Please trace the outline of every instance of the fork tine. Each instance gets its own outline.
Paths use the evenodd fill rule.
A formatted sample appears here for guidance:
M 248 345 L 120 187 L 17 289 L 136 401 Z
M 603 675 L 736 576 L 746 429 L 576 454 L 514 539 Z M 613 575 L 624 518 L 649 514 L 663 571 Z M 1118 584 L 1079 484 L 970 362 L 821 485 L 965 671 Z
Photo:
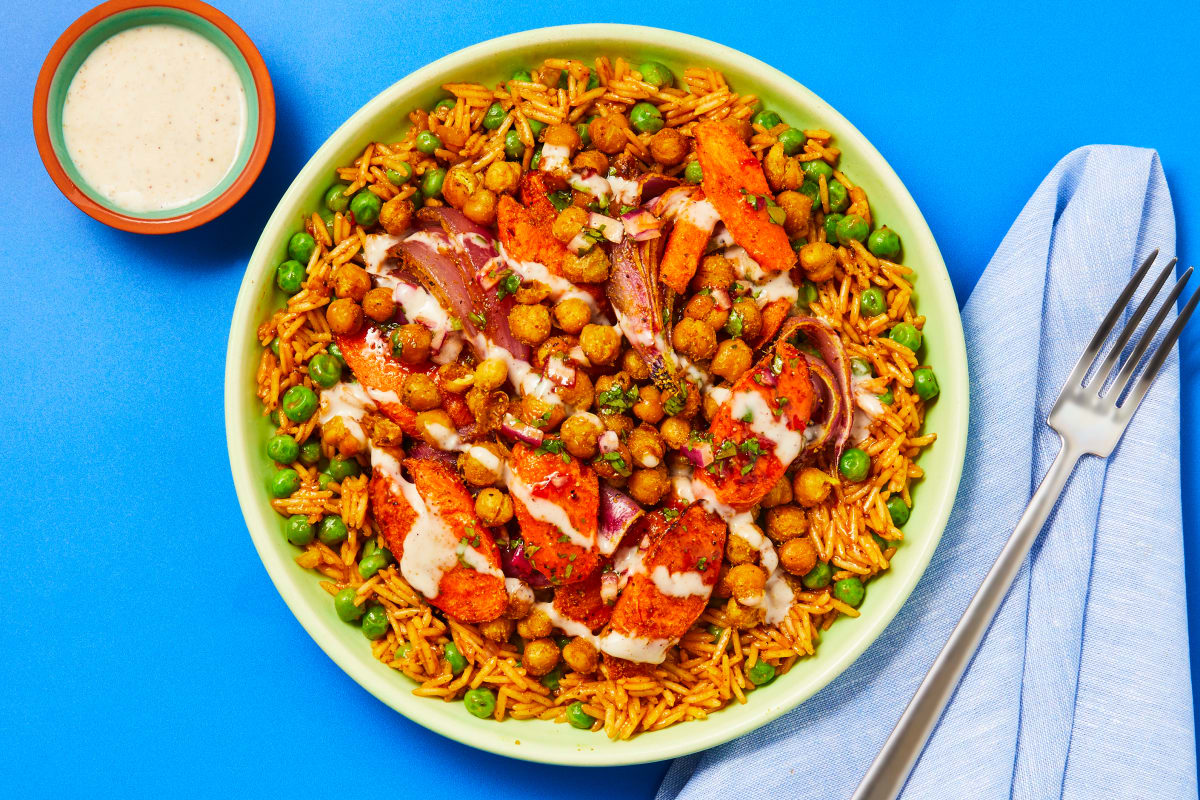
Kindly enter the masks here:
M 1200 291 L 1195 291 L 1153 355 L 1150 359 L 1134 387 L 1119 408 L 1119 412 L 1125 420 L 1133 414 L 1160 370 L 1181 333 L 1200 301 Z
M 1142 357 L 1153 342 L 1155 336 L 1171 310 L 1193 272 L 1193 268 L 1189 266 L 1171 290 L 1158 311 L 1145 330 L 1114 381 L 1110 390 L 1102 396 L 1112 398 L 1114 403 L 1118 401 L 1128 384 Z
M 1129 319 L 1100 366 L 1088 384 L 1096 387 L 1098 392 L 1102 392 L 1108 378 L 1118 363 L 1122 354 L 1168 277 L 1173 272 L 1178 259 L 1172 258 L 1147 291 L 1143 299 Z
M 1159 252 L 1156 248 L 1138 269 L 1115 301 L 1065 382 L 1064 389 L 1082 385 L 1082 380 L 1096 357 L 1103 343 L 1111 332 L 1118 318 L 1128 304 L 1138 286 L 1145 276 Z

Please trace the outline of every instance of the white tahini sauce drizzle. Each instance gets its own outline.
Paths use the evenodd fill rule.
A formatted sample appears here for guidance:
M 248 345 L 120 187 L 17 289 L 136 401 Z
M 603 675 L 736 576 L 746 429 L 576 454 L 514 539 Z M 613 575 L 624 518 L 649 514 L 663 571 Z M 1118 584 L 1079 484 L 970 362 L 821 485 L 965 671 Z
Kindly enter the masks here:
M 765 397 L 757 391 L 747 390 L 733 393 L 731 412 L 734 419 L 746 421 L 754 433 L 761 438 L 767 440 L 773 445 L 775 457 L 785 465 L 790 464 L 803 450 L 804 440 L 803 432 L 793 431 L 787 424 L 783 415 L 776 415 L 770 407 Z
M 637 205 L 640 194 L 640 189 L 638 181 L 624 178 L 615 175 L 611 175 L 606 179 L 609 185 L 617 202 L 622 205 L 632 206 Z
M 583 534 L 572 523 L 565 509 L 548 499 L 534 496 L 531 488 L 510 469 L 506 468 L 504 477 L 506 485 L 513 497 L 521 502 L 531 517 L 552 526 L 568 537 L 570 542 L 582 548 L 591 549 L 594 544 L 594 537 Z
M 383 274 L 382 267 L 390 258 L 389 253 L 390 249 L 402 241 L 402 237 L 385 234 L 370 234 L 365 237 L 363 253 L 365 268 L 368 273 L 378 276 Z
M 676 224 L 687 223 L 702 230 L 712 230 L 720 219 L 718 212 L 712 204 L 706 199 L 689 199 L 680 212 Z
M 589 293 L 580 289 L 567 279 L 552 274 L 544 264 L 531 261 L 521 261 L 510 256 L 500 243 L 496 241 L 496 248 L 503 263 L 524 281 L 536 281 L 543 284 L 549 288 L 551 299 L 556 302 L 569 298 L 576 298 L 586 302 L 594 317 L 598 312 L 598 307 L 595 297 Z
M 661 664 L 674 641 L 667 639 L 654 639 L 623 634 L 611 630 L 596 636 L 585 624 L 564 617 L 550 602 L 535 603 L 534 608 L 546 614 L 552 625 L 568 635 L 585 639 L 602 652 L 620 658 L 641 663 Z
M 538 168 L 543 171 L 555 173 L 561 173 L 569 170 L 569 161 L 570 151 L 568 147 L 560 145 L 544 144 L 541 150 L 541 155 Z
M 693 596 L 709 597 L 713 587 L 704 583 L 704 576 L 701 572 L 694 570 L 682 572 L 672 572 L 664 565 L 660 564 L 651 571 L 650 578 L 661 593 L 666 596 L 678 598 Z
M 320 395 L 318 418 L 323 427 L 335 418 L 340 418 L 344 427 L 362 445 L 367 445 L 367 437 L 361 424 L 365 413 L 376 409 L 376 403 L 360 383 L 339 382 L 332 387 L 321 390 Z
M 851 444 L 858 444 L 867 438 L 871 424 L 877 418 L 885 413 L 884 407 L 878 396 L 869 390 L 866 386 L 873 378 L 868 374 L 851 374 L 851 391 L 856 406 L 853 417 L 850 438 Z

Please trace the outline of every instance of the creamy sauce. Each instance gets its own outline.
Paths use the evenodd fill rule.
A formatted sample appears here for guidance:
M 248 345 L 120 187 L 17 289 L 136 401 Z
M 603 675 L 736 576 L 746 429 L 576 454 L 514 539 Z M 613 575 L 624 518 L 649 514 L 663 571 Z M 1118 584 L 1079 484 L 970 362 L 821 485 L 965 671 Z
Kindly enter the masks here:
M 690 200 L 680 212 L 677 224 L 686 223 L 696 228 L 707 231 L 711 231 L 720 219 L 718 212 L 708 200 Z
M 568 635 L 585 639 L 602 652 L 612 656 L 641 663 L 662 663 L 670 647 L 675 643 L 671 640 L 640 637 L 609 631 L 597 636 L 584 624 L 561 615 L 551 602 L 535 603 L 534 608 L 545 613 L 553 626 L 558 628 Z
M 572 523 L 565 509 L 550 500 L 535 496 L 530 487 L 526 484 L 510 469 L 505 469 L 505 483 L 513 497 L 520 501 L 532 518 L 550 525 L 566 535 L 569 541 L 577 546 L 590 550 L 594 543 L 594 537 L 583 534 Z
M 772 443 L 775 457 L 786 466 L 792 462 L 802 451 L 805 443 L 803 432 L 793 431 L 784 420 L 782 415 L 775 415 L 763 395 L 753 389 L 733 394 L 731 412 L 734 419 L 743 420 L 748 416 L 747 423 L 756 435 Z
M 637 205 L 640 194 L 640 187 L 638 181 L 624 178 L 615 175 L 607 177 L 607 181 L 612 191 L 615 198 L 619 204 L 631 206 Z
M 711 593 L 713 587 L 704 583 L 704 575 L 698 571 L 672 572 L 664 565 L 660 564 L 650 573 L 650 577 L 659 592 L 666 596 L 680 598 L 695 596 L 708 597 Z
M 382 267 L 390 258 L 389 253 L 390 249 L 402 241 L 401 237 L 387 234 L 370 234 L 365 237 L 363 249 L 364 264 L 367 272 L 373 275 L 379 276 L 383 275 Z
M 335 418 L 340 418 L 344 427 L 360 444 L 367 445 L 367 438 L 362 426 L 362 421 L 366 412 L 375 410 L 377 404 L 360 383 L 339 382 L 332 387 L 321 390 L 318 417 L 320 423 L 323 427 Z
M 570 151 L 568 147 L 559 145 L 544 144 L 541 151 L 541 156 L 538 168 L 542 171 L 560 173 L 569 170 L 569 159 Z
M 232 62 L 217 46 L 198 33 L 170 24 L 153 24 L 126 29 L 103 42 L 85 59 L 68 87 L 62 113 L 62 128 L 67 152 L 86 183 L 112 203 L 132 213 L 176 209 L 201 198 L 223 180 L 235 162 L 247 128 L 246 94 Z
M 612 189 L 608 180 L 597 174 L 584 175 L 577 172 L 571 174 L 567 179 L 568 185 L 577 190 L 594 196 L 603 205 L 611 203 Z
M 521 261 L 510 256 L 500 243 L 496 241 L 496 248 L 503 263 L 524 281 L 535 281 L 543 284 L 549 288 L 551 299 L 556 302 L 569 298 L 576 298 L 586 302 L 594 317 L 598 312 L 598 306 L 594 295 L 580 289 L 567 279 L 554 275 L 542 263 L 530 261 Z

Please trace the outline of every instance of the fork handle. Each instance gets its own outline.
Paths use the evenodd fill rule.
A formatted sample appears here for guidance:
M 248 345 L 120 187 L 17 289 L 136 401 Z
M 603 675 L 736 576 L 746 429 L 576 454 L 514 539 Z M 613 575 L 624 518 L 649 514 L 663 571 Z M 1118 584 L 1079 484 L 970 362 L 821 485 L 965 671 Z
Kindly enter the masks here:
M 911 771 L 963 675 L 1067 481 L 1083 452 L 1060 439 L 1060 450 L 998 557 L 878 755 L 870 766 L 851 800 L 894 800 L 900 793 Z

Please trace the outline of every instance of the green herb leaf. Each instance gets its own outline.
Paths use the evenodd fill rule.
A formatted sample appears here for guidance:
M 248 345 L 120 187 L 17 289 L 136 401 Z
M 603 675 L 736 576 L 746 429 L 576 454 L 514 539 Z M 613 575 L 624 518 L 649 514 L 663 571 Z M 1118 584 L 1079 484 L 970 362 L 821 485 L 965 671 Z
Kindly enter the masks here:
M 664 518 L 670 521 L 676 519 L 680 516 L 680 512 L 677 509 L 668 508 L 663 510 L 663 514 Z
M 487 321 L 486 316 L 479 312 L 473 311 L 468 314 L 468 318 L 478 327 L 482 327 L 486 325 Z
M 507 296 L 515 294 L 519 290 L 521 283 L 521 277 L 510 270 L 502 275 L 497 285 L 497 297 L 501 300 Z
M 786 213 L 783 208 L 773 204 L 770 204 L 767 209 L 769 220 L 776 225 L 783 225 L 786 218 Z
M 734 310 L 730 314 L 724 328 L 729 335 L 735 338 L 741 337 L 744 329 L 744 319 L 740 311 Z
M 702 557 L 697 560 L 696 565 L 696 569 L 701 572 L 706 571 L 707 567 L 707 557 Z
M 629 411 L 639 401 L 639 395 L 636 387 L 631 387 L 627 390 L 622 389 L 619 384 L 615 383 L 596 397 L 602 413 L 611 415 Z

